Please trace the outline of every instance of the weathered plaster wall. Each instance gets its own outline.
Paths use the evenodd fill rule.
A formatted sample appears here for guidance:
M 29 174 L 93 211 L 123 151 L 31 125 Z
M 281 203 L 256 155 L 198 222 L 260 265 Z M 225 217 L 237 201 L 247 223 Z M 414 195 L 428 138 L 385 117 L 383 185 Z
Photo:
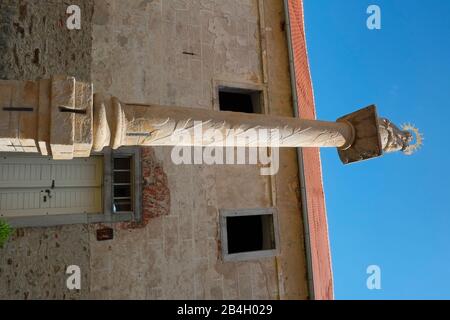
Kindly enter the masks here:
M 306 275 L 301 219 L 299 208 L 296 157 L 294 150 L 282 150 L 281 155 L 281 170 L 276 178 L 261 177 L 257 166 L 175 166 L 170 159 L 170 148 L 155 148 L 156 157 L 160 160 L 167 174 L 171 197 L 169 214 L 149 220 L 146 228 L 139 230 L 117 230 L 117 237 L 111 243 L 91 243 L 92 291 L 99 297 L 118 297 L 183 298 L 307 298 Z M 259 1 L 211 0 L 163 0 L 127 2 L 103 0 L 95 3 L 93 34 L 93 78 L 95 90 L 108 92 L 128 102 L 186 106 L 210 109 L 214 107 L 214 85 L 219 81 L 257 85 L 266 89 L 266 103 L 268 112 L 274 114 L 293 115 L 282 2 L 274 0 Z M 221 262 L 218 217 L 219 208 L 244 208 L 277 206 L 280 213 L 281 257 L 248 262 L 226 263 Z M 113 252 L 133 248 L 129 255 L 122 257 Z M 107 276 L 110 290 L 101 290 Z M 113 251 L 110 257 L 102 255 L 109 246 Z M 136 270 L 138 277 L 129 270 Z
M 197 0 L 111 1 L 101 0 L 95 2 L 94 25 L 93 67 L 92 74 L 97 91 L 112 92 L 125 101 L 210 108 L 213 96 L 213 79 L 224 79 L 242 82 L 261 82 L 261 56 L 259 48 L 259 33 L 257 1 L 251 0 L 240 1 L 230 0 Z
M 282 148 L 280 152 L 280 172 L 275 176 L 276 200 L 275 205 L 282 214 L 280 220 L 281 254 L 277 261 L 279 265 L 281 299 L 308 299 L 307 276 L 303 229 L 300 206 L 301 206 L 298 175 L 298 168 L 296 150 L 292 148 Z M 265 16 L 265 26 L 267 42 L 267 73 L 269 108 L 270 113 L 285 116 L 293 116 L 291 88 L 285 28 L 285 19 L 283 5 L 283 1 L 274 0 L 266 1 L 264 8 Z
M 333 299 L 334 295 L 333 290 L 333 280 L 330 249 L 328 234 L 328 227 L 324 193 L 322 179 L 322 173 L 320 156 L 320 152 L 318 148 L 304 148 L 303 153 L 304 168 L 307 198 L 308 216 L 310 232 L 311 252 L 311 258 L 313 272 L 314 298 L 318 300 L 326 300 Z M 303 3 L 301 1 L 289 0 L 289 10 L 291 17 L 292 41 L 293 45 L 296 83 L 298 98 L 298 107 L 300 118 L 315 119 L 316 115 L 313 90 L 308 61 L 304 21 Z
M 295 150 L 283 150 L 280 155 L 280 172 L 275 178 L 260 176 L 259 167 L 237 165 L 215 166 L 197 165 L 175 166 L 170 159 L 170 147 L 143 150 L 146 186 L 143 196 L 145 220 L 142 225 L 114 224 L 114 240 L 97 242 L 95 232 L 100 225 L 59 227 L 57 231 L 66 235 L 58 244 L 68 252 L 52 254 L 52 268 L 60 267 L 57 280 L 39 282 L 40 291 L 28 297 L 45 297 L 47 290 L 60 298 L 135 298 L 139 299 L 168 298 L 242 298 L 307 298 L 306 266 L 299 200 Z M 167 0 L 139 1 L 100 0 L 94 2 L 94 13 L 92 19 L 92 60 L 91 77 L 96 91 L 105 91 L 127 102 L 155 103 L 211 109 L 214 105 L 214 84 L 219 81 L 257 85 L 265 88 L 267 113 L 292 115 L 288 60 L 282 0 Z M 220 208 L 250 208 L 272 206 L 278 207 L 282 254 L 278 257 L 245 262 L 222 263 L 220 256 L 218 213 Z M 7 269 L 9 257 L 14 257 L 20 244 L 34 250 L 40 247 L 54 248 L 57 241 L 46 233 L 56 232 L 51 228 L 18 230 L 23 236 L 19 242 L 14 238 L 0 254 L 0 282 L 8 284 L 0 294 L 0 298 L 23 297 L 28 288 L 21 276 L 15 276 L 13 268 Z M 67 264 L 81 264 L 84 279 L 81 292 L 67 295 L 63 273 Z M 16 270 L 28 274 L 49 268 L 39 253 L 32 259 L 18 253 Z M 10 71 L 9 76 L 18 79 L 44 76 L 44 68 L 33 69 L 28 77 L 21 68 Z M 63 62 L 54 72 L 63 73 L 68 71 Z M 86 243 L 87 252 L 80 243 Z
M 91 258 L 91 296 L 95 298 L 144 298 L 151 299 L 174 298 L 202 299 L 268 298 L 276 295 L 277 285 L 273 259 L 249 263 L 221 263 L 219 258 L 217 212 L 217 193 L 228 189 L 220 180 L 220 175 L 213 167 L 193 166 L 171 166 L 170 150 L 165 148 L 155 148 L 155 156 L 164 164 L 170 190 L 170 214 L 151 218 L 145 228 L 125 229 L 119 225 L 115 225 L 115 237 L 113 241 L 97 242 L 95 238 L 95 226 L 91 226 L 90 254 Z M 253 180 L 237 180 L 245 184 L 240 191 L 251 186 Z M 245 201 L 243 196 L 235 198 L 234 203 L 239 206 Z M 264 194 L 263 185 L 257 189 Z
M 89 81 L 91 77 L 91 45 L 93 0 L 75 0 L 70 3 L 79 5 L 82 11 L 82 30 L 70 31 L 65 26 L 67 3 L 62 0 L 44 0 L 40 1 L 28 0 L 2 0 L 0 4 L 0 78 L 23 80 L 46 78 L 56 74 L 64 74 L 73 75 L 82 80 Z M 69 291 L 66 287 L 66 269 L 68 265 L 76 264 L 88 272 L 90 258 L 88 226 L 84 225 L 73 225 L 50 228 L 29 228 L 16 230 L 11 239 L 0 252 L 0 299 L 37 299 L 41 298 L 58 299 L 68 299 L 85 297 L 89 291 L 89 272 L 82 273 L 82 291 Z
M 0 299 L 78 299 L 86 296 L 89 291 L 89 272 L 83 272 L 81 279 L 82 286 L 80 291 L 76 290 L 72 291 L 67 290 L 66 283 L 67 276 L 66 271 L 67 266 L 75 264 L 80 266 L 81 270 L 89 270 L 89 233 L 86 225 L 73 225 L 48 228 L 33 228 L 17 229 L 4 248 L 0 250 Z
M 93 22 L 93 81 L 97 90 L 111 93 L 126 101 L 207 108 L 213 108 L 213 80 L 223 80 L 241 83 L 262 83 L 262 72 L 257 1 L 222 1 L 159 1 L 126 3 L 119 1 L 96 1 Z M 119 231 L 111 246 L 126 248 L 136 246 L 136 252 L 122 261 L 114 254 L 108 260 L 110 264 L 109 281 L 116 290 L 108 290 L 112 294 L 125 294 L 131 297 L 170 298 L 273 298 L 278 296 L 277 274 L 274 259 L 266 259 L 261 261 L 223 264 L 220 260 L 218 214 L 218 208 L 261 207 L 270 207 L 269 178 L 259 176 L 259 168 L 244 166 L 175 166 L 171 161 L 169 148 L 155 148 L 156 157 L 160 159 L 167 174 L 171 197 L 170 214 L 149 220 L 146 229 Z M 91 245 L 91 257 L 101 257 L 107 243 L 96 243 Z M 139 271 L 140 279 L 130 272 L 130 256 L 136 262 L 131 268 Z M 93 272 L 91 287 L 96 292 L 96 278 Z M 91 266 L 94 273 L 98 267 L 93 258 Z M 104 291 L 98 291 L 99 298 L 104 295 Z
M 70 4 L 78 5 L 81 10 L 81 30 L 68 30 L 66 26 L 66 10 L 69 4 L 62 0 L 1 0 L 0 5 L 0 79 L 20 79 L 33 80 L 44 77 L 48 78 L 56 74 L 64 74 L 76 76 L 80 80 L 89 81 L 91 74 L 91 45 L 93 0 L 72 0 Z

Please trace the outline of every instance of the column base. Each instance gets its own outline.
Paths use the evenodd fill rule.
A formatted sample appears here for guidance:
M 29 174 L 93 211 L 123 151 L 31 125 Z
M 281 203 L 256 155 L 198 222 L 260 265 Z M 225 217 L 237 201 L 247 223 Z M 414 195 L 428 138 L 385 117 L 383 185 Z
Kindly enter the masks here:
M 355 130 L 354 140 L 350 147 L 343 149 L 338 149 L 338 153 L 341 160 L 344 164 L 348 164 L 382 156 L 382 146 L 379 131 L 377 111 L 375 104 L 367 107 L 342 117 L 336 121 L 345 121 L 351 124 Z

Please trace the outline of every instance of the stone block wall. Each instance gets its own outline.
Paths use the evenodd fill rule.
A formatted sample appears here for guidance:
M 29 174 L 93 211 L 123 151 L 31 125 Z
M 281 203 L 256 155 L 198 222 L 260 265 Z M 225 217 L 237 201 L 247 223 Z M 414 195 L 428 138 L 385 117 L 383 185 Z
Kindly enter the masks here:
M 95 231 L 105 225 L 78 225 L 53 228 L 34 228 L 20 229 L 0 254 L 0 298 L 43 298 L 49 292 L 50 298 L 199 299 L 304 299 L 308 297 L 305 253 L 295 150 L 281 150 L 280 155 L 280 172 L 274 177 L 260 176 L 259 166 L 243 165 L 208 166 L 204 165 L 174 165 L 170 157 L 170 148 L 145 148 L 143 152 L 143 205 L 144 221 L 140 225 L 125 223 L 107 225 L 114 229 L 114 240 L 98 242 Z M 87 17 L 93 8 L 92 19 L 89 25 L 82 23 L 82 30 L 64 33 L 64 40 L 59 41 L 65 49 L 57 49 L 57 43 L 52 43 L 40 58 L 41 63 L 39 67 L 28 61 L 14 65 L 0 60 L 0 65 L 8 67 L 0 76 L 9 79 L 32 79 L 63 73 L 92 80 L 95 92 L 107 92 L 126 102 L 184 106 L 213 109 L 216 87 L 219 82 L 261 86 L 268 114 L 293 115 L 283 6 L 280 0 L 175 0 L 131 1 L 109 0 L 79 1 L 83 17 Z M 221 258 L 219 226 L 219 209 L 224 208 L 261 208 L 274 206 L 279 210 L 280 256 L 250 261 L 224 263 Z M 64 269 L 70 264 L 80 265 L 83 275 L 81 292 L 67 292 Z M 20 5 L 26 2 L 28 9 L 34 1 L 7 1 L 10 21 L 20 18 Z M 0 46 L 7 42 L 8 54 L 14 57 L 14 47 L 22 45 L 21 39 L 10 36 L 5 41 L 0 39 Z M 41 37 L 34 32 L 24 47 L 30 52 L 41 45 Z M 77 53 L 75 60 L 83 66 L 76 68 L 66 42 L 72 44 L 84 53 Z M 49 265 L 55 271 L 55 278 L 38 277 L 35 270 L 47 270 Z M 60 6 L 53 7 L 51 16 L 63 17 L 65 11 L 60 1 Z M 28 26 L 31 14 L 21 23 Z M 36 284 L 29 294 L 29 281 Z M 50 32 L 46 41 L 53 42 Z M 51 32 L 69 32 L 55 29 Z M 52 253 L 46 255 L 47 247 Z M 30 257 L 26 249 L 31 249 Z

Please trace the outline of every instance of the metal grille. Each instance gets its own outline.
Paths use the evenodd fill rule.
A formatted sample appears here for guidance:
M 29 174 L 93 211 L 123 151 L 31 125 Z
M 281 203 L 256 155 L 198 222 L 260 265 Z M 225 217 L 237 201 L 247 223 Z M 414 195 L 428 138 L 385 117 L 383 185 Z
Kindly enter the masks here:
M 134 211 L 133 202 L 134 197 L 133 182 L 134 172 L 133 164 L 131 156 L 114 156 L 113 161 L 113 166 L 112 170 L 113 176 L 113 182 L 112 186 L 113 190 L 113 213 L 130 213 Z

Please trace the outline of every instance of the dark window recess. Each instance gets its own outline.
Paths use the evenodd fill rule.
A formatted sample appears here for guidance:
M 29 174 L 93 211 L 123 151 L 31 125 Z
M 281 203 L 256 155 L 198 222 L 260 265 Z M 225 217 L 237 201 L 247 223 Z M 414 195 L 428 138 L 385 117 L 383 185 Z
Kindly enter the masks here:
M 115 184 L 114 187 L 114 198 L 119 198 L 130 197 L 131 195 L 131 191 L 130 184 L 126 185 L 121 185 Z
M 132 205 L 130 200 L 121 200 L 117 199 L 114 201 L 115 211 L 116 212 L 129 212 L 133 211 L 132 209 Z
M 246 113 L 261 113 L 260 96 L 261 92 L 257 91 L 251 91 L 235 89 L 227 89 L 219 89 L 219 106 L 221 111 L 243 112 Z
M 133 189 L 132 191 L 133 183 L 133 174 L 132 157 L 117 157 L 113 159 L 113 212 L 133 212 Z
M 116 171 L 118 172 L 114 172 L 114 182 L 117 183 L 129 183 L 131 182 L 131 178 L 130 173 L 129 171 L 123 172 L 125 171 Z
M 123 157 L 119 158 L 114 158 L 114 170 L 130 170 L 131 168 L 131 157 Z
M 269 215 L 253 215 L 229 217 L 226 218 L 227 224 L 228 254 L 240 253 L 267 250 L 272 250 L 276 249 L 274 228 L 273 215 Z

